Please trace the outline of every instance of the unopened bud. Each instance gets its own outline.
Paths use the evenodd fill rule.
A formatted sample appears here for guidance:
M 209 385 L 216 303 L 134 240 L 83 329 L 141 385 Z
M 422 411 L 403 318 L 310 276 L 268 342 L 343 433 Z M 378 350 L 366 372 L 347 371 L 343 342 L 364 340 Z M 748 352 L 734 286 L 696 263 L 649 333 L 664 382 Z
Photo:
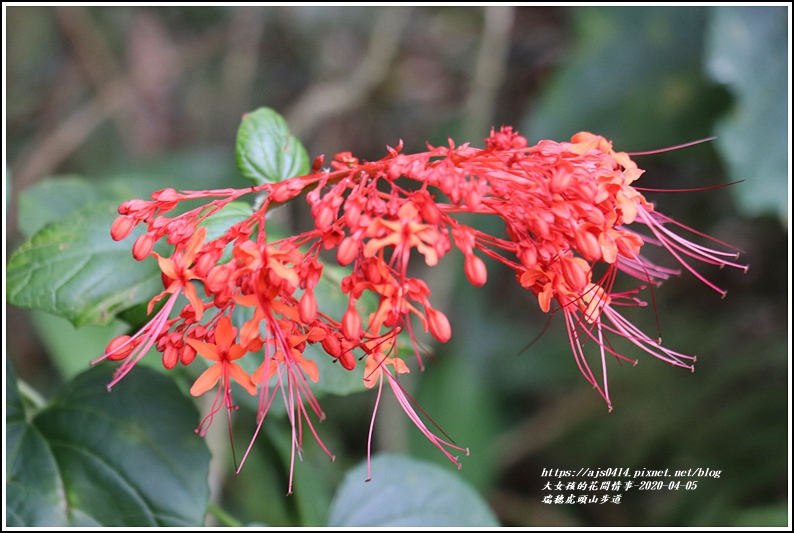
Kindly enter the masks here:
M 173 369 L 179 361 L 179 350 L 172 344 L 168 344 L 165 349 L 163 353 L 162 360 L 164 367 L 168 370 Z
M 133 342 L 130 342 L 131 337 L 128 335 L 123 335 L 112 339 L 105 349 L 105 353 L 110 360 L 122 360 L 128 356 L 129 356 L 137 343 Z
M 127 216 L 119 216 L 114 221 L 111 228 L 111 236 L 115 241 L 119 241 L 127 237 L 131 233 L 135 226 L 135 220 Z
M 140 261 L 148 257 L 152 250 L 155 240 L 153 235 L 147 233 L 137 238 L 133 246 L 132 256 L 137 260 Z
M 350 371 L 355 370 L 356 363 L 356 359 L 351 350 L 347 350 L 340 355 L 338 359 L 342 367 Z
M 332 334 L 328 334 L 321 342 L 323 349 L 331 356 L 336 358 L 340 355 L 341 351 L 341 344 L 339 340 L 336 335 Z
M 361 336 L 361 318 L 354 306 L 351 305 L 345 313 L 342 320 L 342 332 L 346 338 L 352 341 L 357 341 Z
M 313 323 L 316 318 L 318 306 L 312 290 L 307 289 L 302 296 L 299 302 L 299 314 L 301 321 L 305 324 Z
M 324 161 L 324 155 L 319 155 L 313 161 L 311 169 L 312 173 L 316 173 L 317 172 L 322 168 Z
M 342 240 L 337 250 L 337 260 L 341 266 L 345 266 L 351 263 L 356 257 L 359 251 L 359 245 L 358 240 L 351 236 L 349 236 Z
M 180 361 L 183 365 L 187 365 L 191 363 L 195 358 L 197 353 L 195 349 L 189 344 L 185 344 L 181 351 L 180 350 L 179 357 Z
M 273 202 L 285 202 L 299 195 L 306 185 L 303 180 L 299 178 L 292 178 L 275 184 L 271 190 L 269 197 Z
M 563 277 L 568 285 L 574 292 L 578 292 L 582 290 L 588 282 L 585 267 L 576 258 L 565 258 L 561 262 Z M 586 264 L 583 260 L 582 262 Z
M 445 343 L 451 338 L 451 326 L 446 316 L 441 312 L 431 308 L 427 308 L 426 311 L 430 333 L 440 342 Z
M 487 280 L 487 269 L 485 264 L 482 259 L 472 253 L 465 258 L 464 269 L 466 275 L 471 284 L 477 287 L 483 286 Z

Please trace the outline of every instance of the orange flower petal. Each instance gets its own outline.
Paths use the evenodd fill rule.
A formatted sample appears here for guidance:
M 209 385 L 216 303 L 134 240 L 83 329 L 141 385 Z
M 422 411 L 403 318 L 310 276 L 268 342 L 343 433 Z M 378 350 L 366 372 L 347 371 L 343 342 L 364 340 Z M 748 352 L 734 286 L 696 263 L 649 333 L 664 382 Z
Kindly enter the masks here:
M 199 377 L 194 383 L 190 390 L 190 394 L 194 396 L 199 396 L 210 389 L 215 386 L 219 379 L 221 374 L 221 363 L 215 363 L 203 373 Z
M 185 268 L 189 267 L 193 260 L 197 252 L 201 247 L 207 234 L 207 228 L 201 225 L 196 231 L 187 247 L 186 247 L 182 261 Z
M 235 380 L 239 384 L 251 395 L 256 395 L 257 391 L 256 387 L 252 381 L 252 379 L 240 366 L 232 362 L 228 363 L 229 376 Z
M 204 306 L 203 302 L 199 299 L 195 288 L 193 284 L 188 282 L 184 285 L 183 290 L 184 294 L 190 302 L 193 307 L 195 313 L 195 317 L 197 321 L 201 319 L 204 310 Z
M 199 353 L 203 357 L 215 361 L 220 361 L 220 354 L 217 346 L 213 344 L 207 343 L 193 339 L 186 339 L 185 341 Z
M 176 265 L 171 259 L 162 257 L 158 254 L 154 253 L 154 254 L 157 259 L 159 267 L 162 273 L 166 275 L 169 279 L 176 279 L 179 277 L 177 273 Z
M 215 331 L 215 338 L 217 346 L 228 353 L 230 347 L 234 344 L 236 333 L 232 325 L 229 317 L 224 315 L 220 319 Z

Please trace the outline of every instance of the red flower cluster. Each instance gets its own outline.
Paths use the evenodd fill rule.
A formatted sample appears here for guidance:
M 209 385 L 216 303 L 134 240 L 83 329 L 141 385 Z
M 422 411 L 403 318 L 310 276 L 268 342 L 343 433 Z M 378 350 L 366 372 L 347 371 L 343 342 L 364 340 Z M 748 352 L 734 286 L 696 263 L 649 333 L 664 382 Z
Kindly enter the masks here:
M 611 407 L 604 361 L 608 353 L 620 358 L 607 339 L 609 332 L 624 337 L 648 353 L 675 365 L 691 368 L 695 358 L 667 349 L 632 325 L 615 308 L 620 304 L 643 305 L 634 292 L 614 293 L 611 287 L 619 270 L 647 284 L 656 284 L 679 272 L 652 263 L 640 254 L 645 243 L 664 247 L 691 272 L 684 256 L 711 264 L 746 268 L 734 262 L 736 252 L 714 250 L 688 241 L 669 228 L 678 225 L 662 215 L 631 185 L 642 173 L 627 154 L 615 152 L 604 138 L 587 133 L 576 134 L 569 144 L 545 141 L 533 146 L 507 126 L 491 133 L 483 150 L 464 146 L 431 147 L 424 153 L 404 155 L 399 145 L 380 161 L 362 162 L 347 152 L 337 154 L 329 170 L 319 170 L 323 159 L 318 158 L 311 174 L 250 188 L 179 192 L 168 188 L 152 195 L 152 201 L 132 200 L 121 205 L 111 232 L 115 240 L 126 238 L 137 224 L 145 223 L 148 230 L 132 247 L 138 261 L 154 254 L 162 272 L 164 291 L 149 303 L 150 314 L 158 300 L 166 299 L 159 311 L 136 335 L 114 338 L 101 359 L 123 360 L 110 387 L 120 380 L 153 345 L 162 353 L 164 367 L 190 364 L 197 354 L 214 362 L 192 386 L 191 393 L 197 396 L 218 385 L 215 404 L 198 429 L 202 434 L 220 408 L 232 409 L 231 380 L 258 397 L 260 425 L 277 393 L 283 397 L 293 429 L 293 455 L 300 452 L 304 423 L 323 446 L 313 426 L 310 410 L 320 421 L 324 415 L 309 386 L 321 378 L 316 363 L 303 357 L 305 346 L 316 343 L 345 369 L 352 372 L 364 358 L 363 381 L 368 388 L 388 383 L 406 413 L 433 444 L 459 466 L 455 451 L 467 451 L 439 437 L 423 423 L 397 379 L 409 369 L 397 353 L 397 336 L 405 331 L 421 368 L 421 349 L 413 328 L 417 323 L 440 342 L 449 341 L 452 331 L 446 315 L 432 306 L 426 282 L 409 276 L 408 264 L 418 253 L 431 268 L 455 246 L 463 254 L 465 275 L 474 286 L 484 286 L 488 275 L 483 255 L 514 269 L 519 284 L 536 295 L 542 311 L 562 310 L 578 367 Z M 273 207 L 304 194 L 310 204 L 315 229 L 287 238 L 268 241 L 266 212 Z M 322 251 L 335 250 L 338 263 L 351 269 L 339 288 L 349 298 L 346 312 L 334 317 L 319 312 L 314 290 L 323 274 Z M 233 225 L 222 236 L 209 241 L 203 221 L 237 198 L 249 193 L 267 193 L 260 207 L 247 219 Z M 488 235 L 456 220 L 458 212 L 501 217 L 506 229 L 503 236 Z M 208 200 L 207 204 L 171 218 L 165 216 L 184 200 Z M 582 347 L 590 340 L 601 360 L 601 376 L 592 370 Z M 259 369 L 249 375 L 235 361 L 249 353 L 260 359 Z M 152 251 L 155 242 L 164 238 L 175 248 L 169 259 Z M 365 293 L 376 295 L 375 312 L 362 314 L 359 302 Z M 234 328 L 232 315 L 247 308 L 247 321 Z M 180 293 L 188 299 L 178 314 L 173 313 Z M 637 224 L 647 227 L 644 234 L 628 227 Z M 594 267 L 604 272 L 594 279 Z

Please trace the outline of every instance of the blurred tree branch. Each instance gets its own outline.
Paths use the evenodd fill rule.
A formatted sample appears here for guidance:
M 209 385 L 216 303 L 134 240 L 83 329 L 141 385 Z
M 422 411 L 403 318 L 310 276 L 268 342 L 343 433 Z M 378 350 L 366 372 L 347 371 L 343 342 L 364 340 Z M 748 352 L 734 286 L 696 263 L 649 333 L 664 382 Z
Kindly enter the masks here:
M 494 126 L 492 122 L 496 105 L 497 94 L 504 81 L 507 69 L 507 63 L 511 40 L 510 32 L 514 17 L 514 7 L 484 7 L 484 26 L 469 95 L 465 107 L 464 139 L 474 140 L 485 135 L 489 127 Z
M 324 81 L 316 83 L 308 88 L 285 115 L 292 131 L 298 138 L 302 138 L 324 120 L 355 108 L 385 79 L 393 62 L 397 56 L 401 36 L 411 16 L 412 9 L 405 7 L 392 7 L 380 9 L 372 30 L 369 46 L 365 57 L 352 74 L 340 80 Z

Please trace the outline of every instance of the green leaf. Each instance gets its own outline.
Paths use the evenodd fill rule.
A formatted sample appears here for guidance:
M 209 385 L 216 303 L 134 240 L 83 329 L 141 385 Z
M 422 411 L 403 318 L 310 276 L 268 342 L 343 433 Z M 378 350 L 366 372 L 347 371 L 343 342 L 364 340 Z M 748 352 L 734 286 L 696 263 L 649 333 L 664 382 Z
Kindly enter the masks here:
M 40 432 L 26 421 L 24 409 L 13 369 L 7 360 L 6 365 L 6 440 L 7 452 L 6 499 L 7 525 L 12 527 L 66 525 L 65 493 L 58 474 L 55 460 Z M 20 456 L 25 460 L 17 460 Z
M 709 72 L 715 81 L 725 84 L 735 96 L 735 107 L 716 125 L 717 147 L 726 162 L 731 180 L 745 180 L 744 186 L 731 188 L 746 214 L 752 216 L 772 211 L 784 221 L 788 210 L 788 197 L 787 190 L 789 141 L 787 133 L 789 110 L 787 55 L 788 31 L 786 7 L 725 7 L 714 7 L 707 36 L 706 63 Z
M 257 185 L 269 182 L 278 182 L 296 176 L 307 174 L 309 170 L 309 160 L 306 150 L 298 140 L 290 134 L 286 122 L 278 113 L 268 108 L 260 108 L 244 116 L 237 135 L 236 154 L 238 167 L 244 176 Z
M 47 224 L 12 255 L 7 268 L 7 302 L 12 305 L 45 311 L 68 319 L 76 326 L 91 324 L 108 324 L 122 311 L 147 302 L 162 289 L 161 275 L 156 261 L 152 257 L 138 263 L 131 255 L 131 247 L 135 237 L 145 230 L 141 225 L 127 239 L 117 242 L 110 237 L 109 230 L 117 215 L 115 201 L 87 206 L 72 212 L 64 218 Z M 232 202 L 203 222 L 210 237 L 218 237 L 231 225 L 248 217 L 252 208 L 243 202 Z
M 112 365 L 100 365 L 76 378 L 44 409 L 27 422 L 19 417 L 8 419 L 8 451 L 7 502 L 9 525 L 58 527 L 79 526 L 161 527 L 202 525 L 209 495 L 207 480 L 210 455 L 204 441 L 193 433 L 198 418 L 195 408 L 170 379 L 149 369 L 135 369 L 109 393 L 106 386 L 112 377 Z M 10 379 L 7 394 L 9 405 L 19 403 L 13 375 Z
M 160 273 L 154 258 L 139 262 L 131 257 L 131 241 L 112 241 L 108 231 L 117 215 L 115 203 L 101 203 L 87 206 L 72 213 L 65 218 L 46 225 L 12 255 L 7 266 L 7 302 L 12 305 L 46 311 L 68 319 L 76 326 L 87 324 L 108 324 L 119 311 L 148 300 L 161 289 Z M 132 236 L 140 235 L 144 230 L 139 226 Z
M 367 483 L 366 461 L 349 471 L 332 501 L 328 526 L 338 527 L 494 527 L 499 525 L 491 510 L 479 495 L 459 477 L 449 470 L 433 464 L 399 455 L 386 454 L 377 456 L 372 460 L 372 479 Z
M 115 187 L 111 187 L 90 183 L 82 178 L 74 176 L 63 176 L 55 179 L 51 178 L 43 180 L 21 192 L 19 198 L 19 209 L 18 224 L 22 233 L 29 238 L 49 223 L 56 221 L 85 206 L 105 201 L 109 202 L 113 201 L 119 204 L 131 197 L 129 192 L 118 191 Z

